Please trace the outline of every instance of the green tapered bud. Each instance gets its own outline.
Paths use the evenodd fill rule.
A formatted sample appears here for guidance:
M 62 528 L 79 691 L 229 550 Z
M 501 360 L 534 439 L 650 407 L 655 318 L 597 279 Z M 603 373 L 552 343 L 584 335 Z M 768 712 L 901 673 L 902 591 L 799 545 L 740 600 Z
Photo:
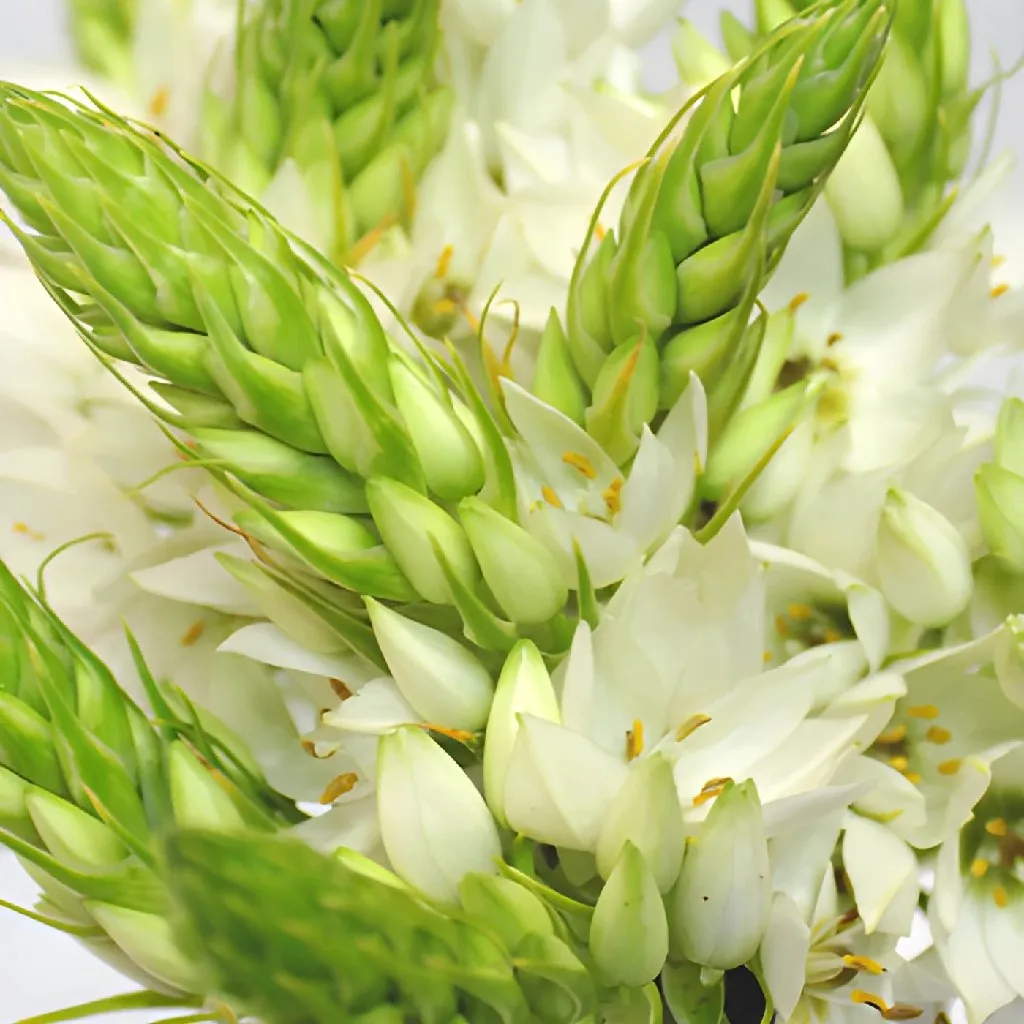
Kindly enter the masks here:
M 287 225 L 329 254 L 343 258 L 363 234 L 392 221 L 407 222 L 412 215 L 415 183 L 446 138 L 453 96 L 438 84 L 434 72 L 439 2 L 432 0 L 396 5 L 374 0 L 359 4 L 325 0 L 262 0 L 250 5 L 232 57 L 237 76 L 230 95 L 206 95 L 202 155 L 253 195 L 264 196 Z
M 51 793 L 37 789 L 26 796 L 26 807 L 39 834 L 50 853 L 60 861 L 72 867 L 86 866 L 96 868 L 106 867 L 122 861 L 128 854 L 127 849 L 114 832 L 95 817 Z
M 552 308 L 540 340 L 531 390 L 538 398 L 562 412 L 572 420 L 582 425 L 586 407 L 587 399 L 585 387 L 573 363 L 565 333 L 556 311 Z
M 176 822 L 182 827 L 203 828 L 227 831 L 244 828 L 245 820 L 226 789 L 223 780 L 216 777 L 212 769 L 201 762 L 183 742 L 177 741 L 169 748 L 167 769 L 171 803 Z
M 32 842 L 38 842 L 38 835 L 26 805 L 26 796 L 32 791 L 32 787 L 18 775 L 0 766 L 0 828 L 6 829 Z
M 681 79 L 692 88 L 699 89 L 720 76 L 728 73 L 732 64 L 723 53 L 702 35 L 692 22 L 685 18 L 680 20 L 679 25 L 671 39 L 672 54 Z
M 472 588 L 479 575 L 479 568 L 464 530 L 449 514 L 431 500 L 396 481 L 377 477 L 366 484 L 366 495 L 372 517 L 384 543 L 415 590 L 432 603 L 447 604 L 453 601 L 445 570 L 445 562 L 456 578 Z
M 554 935 L 555 931 L 550 912 L 540 898 L 512 880 L 495 875 L 467 874 L 459 885 L 460 902 L 470 919 L 481 926 L 495 931 L 508 948 L 514 950 L 528 934 Z
M 563 610 L 568 599 L 568 591 L 546 548 L 522 527 L 501 515 L 480 499 L 471 497 L 463 500 L 458 506 L 459 517 L 480 567 L 484 579 L 501 609 L 513 623 L 527 625 L 548 622 Z
M 641 339 L 637 343 L 618 346 L 606 360 L 594 385 L 592 403 L 586 414 L 587 430 L 617 462 L 625 462 L 636 452 L 643 426 L 653 420 L 659 401 L 658 354 L 653 341 Z
M 734 30 L 730 48 L 754 52 L 751 60 L 715 78 L 679 133 L 660 144 L 634 178 L 618 228 L 582 254 L 571 283 L 566 320 L 566 348 L 591 398 L 583 422 L 620 463 L 633 455 L 640 426 L 677 397 L 692 372 L 698 372 L 707 387 L 736 360 L 758 292 L 846 149 L 882 54 L 892 16 L 882 2 L 824 4 L 816 17 L 788 23 L 794 12 L 781 0 L 758 6 L 762 29 L 779 29 L 754 46 Z M 653 405 L 646 381 L 631 395 L 632 411 L 624 416 L 620 368 L 627 356 L 620 351 L 640 337 L 653 347 L 656 370 Z M 758 353 L 748 348 L 718 401 L 720 428 L 741 396 Z M 615 415 L 608 414 L 608 392 L 616 394 Z
M 54 746 L 53 729 L 49 721 L 22 701 L 8 693 L 0 692 L 0 761 L 19 775 L 43 789 L 60 794 L 67 794 L 67 789 L 62 768 Z

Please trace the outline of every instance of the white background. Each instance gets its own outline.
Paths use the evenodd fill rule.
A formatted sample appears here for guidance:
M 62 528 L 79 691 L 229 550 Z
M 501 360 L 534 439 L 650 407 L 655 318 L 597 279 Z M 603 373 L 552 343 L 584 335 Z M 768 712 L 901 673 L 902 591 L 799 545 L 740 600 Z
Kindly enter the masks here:
M 80 949 L 75 942 L 0 909 L 0 1024 L 13 1024 L 26 1016 L 128 990 L 131 986 Z M 64 27 L 63 4 L 58 0 L 0 0 L 0 79 L 14 65 L 37 61 L 52 65 L 69 61 L 71 52 Z M 1010 66 L 1024 51 L 1024 0 L 969 0 L 974 30 L 974 78 L 980 82 L 990 74 L 992 51 L 998 53 L 1002 67 Z M 1024 153 L 1024 74 L 1005 87 L 994 152 L 1010 149 Z M 703 31 L 715 39 L 718 12 L 726 8 L 748 18 L 751 0 L 692 0 L 685 11 Z M 0 854 L 0 897 L 28 906 L 34 899 L 34 887 L 7 854 Z M 649 48 L 648 78 L 652 84 L 667 84 L 674 77 L 667 40 L 659 40 Z M 95 1020 L 117 1024 L 142 1024 L 158 1017 L 154 1010 L 141 1013 L 109 1015 Z M 1024 1024 L 1024 1013 L 1018 1006 L 1010 1014 L 1001 1014 L 1000 1024 Z M 1018 201 L 1024 200 L 1024 176 L 1018 171 L 1014 190 Z

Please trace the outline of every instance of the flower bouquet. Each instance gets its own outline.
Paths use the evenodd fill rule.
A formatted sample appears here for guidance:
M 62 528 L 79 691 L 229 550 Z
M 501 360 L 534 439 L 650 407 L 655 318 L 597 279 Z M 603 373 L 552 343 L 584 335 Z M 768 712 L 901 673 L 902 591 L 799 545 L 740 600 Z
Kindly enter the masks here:
M 71 5 L 82 58 L 101 79 L 85 91 L 0 84 L 0 188 L 5 196 L 0 474 L 0 837 L 41 889 L 37 908 L 7 907 L 75 937 L 138 985 L 131 992 L 32 1019 L 39 1024 L 145 1007 L 169 1020 L 315 1024 L 824 1024 L 965 1014 L 975 1024 L 1024 994 L 1024 405 L 1013 365 L 1024 339 L 1024 276 L 997 252 L 989 219 L 1006 160 L 968 170 L 976 109 L 989 87 L 971 87 L 965 0 L 757 0 L 751 23 L 725 17 L 719 46 L 662 0 L 256 0 L 234 4 L 82 0 Z M 643 89 L 637 48 L 668 27 L 680 80 L 664 94 Z M 978 382 L 998 366 L 1002 391 Z

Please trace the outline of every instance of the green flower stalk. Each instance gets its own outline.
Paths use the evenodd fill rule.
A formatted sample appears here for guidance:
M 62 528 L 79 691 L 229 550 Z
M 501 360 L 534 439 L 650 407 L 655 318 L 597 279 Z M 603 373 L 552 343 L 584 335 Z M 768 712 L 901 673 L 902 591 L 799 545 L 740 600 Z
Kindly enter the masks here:
M 32 594 L 0 562 L 0 843 L 12 849 L 43 892 L 36 917 L 80 939 L 91 951 L 154 992 L 201 1006 L 205 994 L 195 965 L 174 938 L 169 920 L 170 897 L 156 869 L 156 838 L 172 827 L 199 824 L 209 829 L 273 831 L 303 819 L 293 806 L 269 789 L 241 741 L 208 714 L 195 710 L 183 696 L 153 681 L 137 651 L 137 662 L 155 718 L 152 722 L 120 688 L 106 666 L 70 633 L 41 597 Z
M 851 0 L 814 6 L 814 18 L 796 18 L 781 26 L 731 71 L 711 82 L 676 138 L 667 133 L 633 180 L 618 227 L 598 240 L 592 228 L 573 275 L 563 328 L 553 319 L 543 339 L 534 388 L 538 395 L 577 419 L 620 463 L 634 455 L 642 426 L 673 405 L 693 372 L 701 378 L 708 394 L 711 439 L 719 435 L 739 403 L 759 356 L 764 319 L 749 323 L 757 294 L 848 144 L 887 39 L 891 15 L 881 0 Z
M 880 71 L 867 97 L 867 117 L 831 180 L 827 194 L 845 244 L 848 278 L 855 279 L 877 266 L 917 249 L 949 208 L 948 186 L 958 180 L 968 160 L 971 144 L 971 118 L 986 89 L 969 87 L 970 37 L 969 17 L 965 0 L 901 0 L 896 4 L 892 29 Z M 758 0 L 758 29 L 763 32 L 773 29 L 777 23 L 810 6 L 807 0 Z
M 489 593 L 499 559 L 536 552 L 519 524 L 511 460 L 498 427 L 456 355 L 451 364 L 412 359 L 385 334 L 370 305 L 348 276 L 288 237 L 266 212 L 153 136 L 111 114 L 8 86 L 0 89 L 0 181 L 29 227 L 13 227 L 46 286 L 90 346 L 108 362 L 131 362 L 152 374 L 160 403 L 141 395 L 166 423 L 189 436 L 181 451 L 221 477 L 250 511 L 243 530 L 261 557 L 260 567 L 231 563 L 248 584 L 269 584 L 315 606 L 317 619 L 383 668 L 361 601 L 350 593 L 402 604 L 433 604 L 458 611 L 432 615 L 431 623 L 458 633 L 462 624 L 488 650 L 507 651 L 517 640 L 517 619 L 536 632 L 536 609 L 503 592 Z M 475 496 L 510 522 L 498 537 L 481 525 L 487 516 Z M 543 592 L 549 614 L 567 595 L 554 583 Z M 534 576 L 555 575 L 554 565 L 534 559 Z
M 437 53 L 439 0 L 367 0 L 357 3 L 328 0 L 263 0 L 251 6 L 235 43 L 233 88 L 227 96 L 207 91 L 200 153 L 245 192 L 265 199 L 286 224 L 340 262 L 354 257 L 353 246 L 371 232 L 395 222 L 407 224 L 413 212 L 416 182 L 445 139 L 452 99 L 451 91 L 438 85 L 433 71 Z
M 85 66 L 122 85 L 129 83 L 133 76 L 131 53 L 132 40 L 138 8 L 138 0 L 69 0 L 68 4 L 72 36 L 79 58 Z
M 410 1021 L 469 1024 L 574 1024 L 595 1019 L 600 991 L 566 933 L 538 897 L 512 882 L 468 875 L 463 884 L 463 910 L 434 907 L 380 868 L 349 853 L 334 859 L 282 838 L 185 831 L 172 836 L 167 844 L 164 869 L 178 910 L 178 932 L 211 990 L 268 1024 L 332 1024 L 340 1020 L 369 1024 L 403 1024 Z

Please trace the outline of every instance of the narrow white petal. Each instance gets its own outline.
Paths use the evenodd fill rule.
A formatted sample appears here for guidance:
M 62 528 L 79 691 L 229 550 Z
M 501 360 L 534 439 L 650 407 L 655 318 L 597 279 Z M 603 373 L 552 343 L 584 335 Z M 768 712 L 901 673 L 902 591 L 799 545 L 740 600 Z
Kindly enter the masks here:
M 788 1020 L 796 1006 L 804 985 L 806 960 L 810 945 L 810 930 L 802 912 L 785 892 L 776 892 L 760 952 L 760 956 L 765 982 L 777 1012 L 783 1021 Z
M 917 862 L 912 850 L 885 826 L 856 815 L 849 815 L 843 841 L 843 861 L 853 886 L 858 909 L 866 933 L 870 934 L 878 929 L 895 934 L 904 934 L 908 931 L 918 897 Z

